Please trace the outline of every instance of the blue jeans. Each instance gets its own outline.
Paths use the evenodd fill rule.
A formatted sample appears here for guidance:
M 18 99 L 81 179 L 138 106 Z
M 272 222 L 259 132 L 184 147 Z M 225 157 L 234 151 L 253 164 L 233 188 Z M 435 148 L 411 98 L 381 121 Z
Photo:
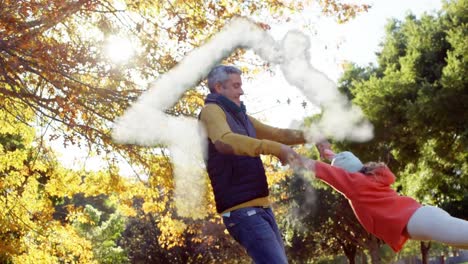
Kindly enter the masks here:
M 274 217 L 273 211 L 269 208 L 248 207 L 232 211 L 229 217 L 223 216 L 223 220 L 226 227 L 231 236 L 244 247 L 249 255 L 256 264 L 266 263 L 267 264 L 283 264 L 287 262 L 284 245 Z

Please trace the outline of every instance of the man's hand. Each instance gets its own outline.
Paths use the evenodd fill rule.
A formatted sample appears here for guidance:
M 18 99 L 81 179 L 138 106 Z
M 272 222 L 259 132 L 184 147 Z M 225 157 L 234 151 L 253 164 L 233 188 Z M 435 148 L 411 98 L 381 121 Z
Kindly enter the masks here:
M 311 159 L 306 158 L 302 158 L 301 162 L 303 167 L 309 171 L 314 173 L 315 171 L 315 167 L 316 161 Z
M 278 158 L 279 158 L 281 162 L 283 165 L 295 163 L 295 162 L 300 161 L 301 156 L 290 147 L 286 145 L 282 145 L 281 148 L 281 152 Z
M 260 22 L 255 23 L 264 30 L 266 31 L 271 29 L 271 28 L 268 24 Z

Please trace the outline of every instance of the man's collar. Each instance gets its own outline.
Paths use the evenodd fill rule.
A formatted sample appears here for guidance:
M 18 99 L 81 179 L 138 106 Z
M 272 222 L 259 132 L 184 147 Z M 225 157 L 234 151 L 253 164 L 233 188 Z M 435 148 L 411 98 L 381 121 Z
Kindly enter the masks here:
M 207 99 L 216 100 L 218 101 L 229 110 L 234 113 L 237 113 L 242 112 L 246 113 L 246 108 L 243 102 L 242 101 L 240 106 L 239 106 L 235 103 L 226 97 L 220 94 L 216 94 L 210 93 L 212 94 L 208 94 Z

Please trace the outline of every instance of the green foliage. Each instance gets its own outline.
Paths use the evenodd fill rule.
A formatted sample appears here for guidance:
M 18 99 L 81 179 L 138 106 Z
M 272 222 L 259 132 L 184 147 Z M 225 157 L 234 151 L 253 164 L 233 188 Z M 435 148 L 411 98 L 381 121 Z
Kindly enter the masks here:
M 382 45 L 382 49 L 378 56 L 378 66 L 363 68 L 353 65 L 349 67 L 340 82 L 340 89 L 348 93 L 354 104 L 360 106 L 365 114 L 375 126 L 375 138 L 368 143 L 359 145 L 342 144 L 341 147 L 351 148 L 366 161 L 385 161 L 399 177 L 397 185 L 402 194 L 413 196 L 421 202 L 438 205 L 443 205 L 451 212 L 450 202 L 457 203 L 464 199 L 465 191 L 468 187 L 468 128 L 466 116 L 468 109 L 468 77 L 466 38 L 468 27 L 468 16 L 465 11 L 467 7 L 467 0 L 454 0 L 445 2 L 442 12 L 433 15 L 425 14 L 418 19 L 409 14 L 404 21 L 391 20 L 386 28 L 386 37 Z M 468 218 L 465 212 L 462 217 Z
M 467 201 L 466 191 L 468 187 L 468 127 L 466 114 L 468 110 L 468 67 L 467 58 L 468 54 L 466 38 L 468 31 L 468 16 L 466 12 L 468 1 L 464 0 L 445 1 L 443 8 L 439 13 L 431 15 L 425 14 L 418 19 L 412 15 L 408 15 L 404 21 L 390 20 L 386 27 L 386 35 L 377 58 L 378 64 L 365 67 L 349 64 L 339 83 L 339 89 L 349 97 L 353 103 L 361 107 L 364 113 L 374 126 L 375 138 L 365 144 L 355 144 L 347 142 L 337 142 L 336 151 L 350 149 L 365 161 L 384 161 L 398 177 L 395 187 L 401 194 L 414 197 L 421 202 L 440 206 L 456 217 L 468 219 Z M 398 257 L 386 247 L 380 248 L 380 259 L 385 262 L 414 255 L 421 251 L 420 242 L 409 242 Z M 431 249 L 430 255 L 440 255 L 447 247 L 441 249 L 437 246 Z
M 102 197 L 100 202 L 91 202 L 94 200 L 88 200 L 84 207 L 83 214 L 87 216 L 87 221 L 80 221 L 76 220 L 72 223 L 80 235 L 91 241 L 95 259 L 100 263 L 129 263 L 127 252 L 117 245 L 117 242 L 125 228 L 125 218 L 111 207 L 106 208 L 107 212 L 99 210 L 92 205 L 97 204 L 102 206 Z M 109 213 L 109 209 L 114 212 Z

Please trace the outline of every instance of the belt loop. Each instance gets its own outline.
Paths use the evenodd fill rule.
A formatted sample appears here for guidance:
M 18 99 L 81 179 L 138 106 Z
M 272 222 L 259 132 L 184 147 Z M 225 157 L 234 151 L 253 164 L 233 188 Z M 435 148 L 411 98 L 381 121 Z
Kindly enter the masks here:
M 230 217 L 231 212 L 225 212 L 227 213 L 223 213 L 222 216 L 225 217 Z

